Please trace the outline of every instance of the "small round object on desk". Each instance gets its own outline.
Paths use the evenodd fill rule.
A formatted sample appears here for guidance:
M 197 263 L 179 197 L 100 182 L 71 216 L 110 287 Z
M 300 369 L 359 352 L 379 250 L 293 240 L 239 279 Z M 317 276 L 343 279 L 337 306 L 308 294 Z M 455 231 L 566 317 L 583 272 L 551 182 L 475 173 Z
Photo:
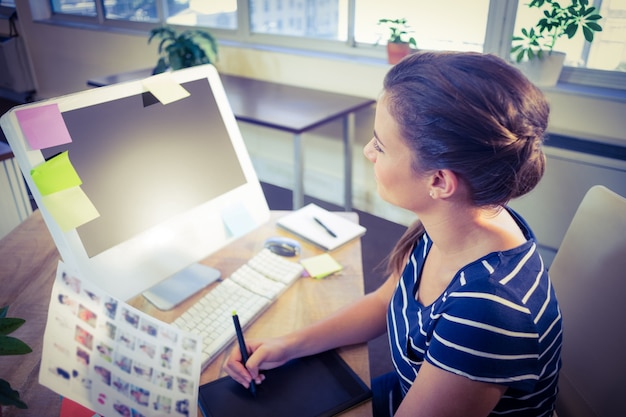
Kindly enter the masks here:
M 293 239 L 288 238 L 284 237 L 273 237 L 266 240 L 264 244 L 264 247 L 269 249 L 272 252 L 278 255 L 282 256 L 291 257 L 299 255 L 301 252 L 301 247 L 300 243 Z

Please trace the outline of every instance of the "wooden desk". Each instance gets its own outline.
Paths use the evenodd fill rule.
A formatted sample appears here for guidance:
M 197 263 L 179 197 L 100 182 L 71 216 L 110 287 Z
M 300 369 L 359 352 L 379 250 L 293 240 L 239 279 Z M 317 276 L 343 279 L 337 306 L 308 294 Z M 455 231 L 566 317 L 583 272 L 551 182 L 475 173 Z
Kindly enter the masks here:
M 292 86 L 226 74 L 219 74 L 236 119 L 240 121 L 288 132 L 293 135 L 294 178 L 293 209 L 303 207 L 304 191 L 304 161 L 301 135 L 321 125 L 341 119 L 343 123 L 344 171 L 344 206 L 347 212 L 352 209 L 352 150 L 355 128 L 354 113 L 375 103 L 372 99 Z M 145 78 L 151 75 L 151 69 L 145 69 L 88 80 L 87 85 L 98 87 Z
M 34 348 L 31 354 L 13 357 L 0 357 L 0 377 L 8 380 L 29 406 L 29 410 L 18 410 L 14 408 L 3 408 L 4 416 L 53 416 L 59 414 L 61 400 L 58 394 L 38 384 L 38 376 L 49 301 L 59 256 L 39 211 L 35 212 L 0 242 L 0 305 L 10 304 L 9 315 L 26 319 L 26 324 L 13 334 Z M 362 295 L 363 287 L 360 240 L 349 244 L 331 253 L 345 267 L 341 273 L 319 281 L 308 278 L 301 278 L 279 298 L 269 309 L 246 330 L 246 337 L 253 338 L 279 335 L 320 319 Z M 287 232 L 277 229 L 274 220 L 287 212 L 272 212 L 272 221 L 207 258 L 202 262 L 219 269 L 225 277 L 259 251 L 267 237 L 278 235 L 288 236 Z M 339 353 L 367 384 L 370 380 L 367 344 L 340 348 Z M 131 299 L 130 304 L 166 322 L 170 322 L 195 302 L 202 292 L 171 312 L 163 312 L 156 309 L 141 296 Z M 221 368 L 232 345 L 202 373 L 200 382 L 204 383 L 225 375 Z M 367 403 L 347 412 L 345 416 L 371 416 L 371 404 Z M 303 243 L 303 258 L 323 252 L 312 245 Z M 356 213 L 341 213 L 356 221 Z
M 34 350 L 30 354 L 17 356 L 0 356 L 0 376 L 9 382 L 13 388 L 19 392 L 21 397 L 29 406 L 29 410 L 20 410 L 13 407 L 3 407 L 3 417 L 18 416 L 50 416 L 59 415 L 61 400 L 58 394 L 38 384 L 38 375 L 42 352 L 43 338 L 51 292 L 55 277 L 59 254 L 38 209 L 0 241 L 0 306 L 9 305 L 8 316 L 26 319 L 26 323 L 12 335 L 26 342 Z

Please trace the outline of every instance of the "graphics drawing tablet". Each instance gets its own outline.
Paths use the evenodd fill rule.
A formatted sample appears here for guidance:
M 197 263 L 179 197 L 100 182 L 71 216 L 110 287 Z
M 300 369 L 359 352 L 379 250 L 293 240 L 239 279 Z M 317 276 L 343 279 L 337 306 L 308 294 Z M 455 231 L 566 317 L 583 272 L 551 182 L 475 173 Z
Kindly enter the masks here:
M 256 386 L 256 397 L 229 376 L 199 386 L 199 405 L 205 417 L 235 417 L 248 416 L 263 417 L 292 416 L 305 417 L 334 416 L 371 398 L 371 390 L 335 351 L 331 350 L 316 355 L 295 359 L 278 368 L 262 372 L 267 376 L 264 381 Z

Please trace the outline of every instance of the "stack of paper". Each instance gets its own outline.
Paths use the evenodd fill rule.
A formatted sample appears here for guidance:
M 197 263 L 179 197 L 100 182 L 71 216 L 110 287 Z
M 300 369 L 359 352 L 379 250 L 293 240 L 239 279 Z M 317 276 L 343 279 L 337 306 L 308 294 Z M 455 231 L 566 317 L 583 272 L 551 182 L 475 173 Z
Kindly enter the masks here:
M 333 250 L 342 245 L 362 235 L 366 232 L 366 228 L 347 219 L 311 203 L 310 204 L 287 215 L 279 219 L 277 223 L 279 226 L 317 245 L 326 250 Z
M 196 416 L 201 366 L 202 338 L 179 330 L 171 325 L 160 321 L 111 296 L 86 279 L 82 278 L 59 261 L 56 278 L 52 290 L 44 338 L 38 382 L 63 396 L 62 416 L 100 415 L 105 416 L 145 416 L 153 417 L 180 416 Z

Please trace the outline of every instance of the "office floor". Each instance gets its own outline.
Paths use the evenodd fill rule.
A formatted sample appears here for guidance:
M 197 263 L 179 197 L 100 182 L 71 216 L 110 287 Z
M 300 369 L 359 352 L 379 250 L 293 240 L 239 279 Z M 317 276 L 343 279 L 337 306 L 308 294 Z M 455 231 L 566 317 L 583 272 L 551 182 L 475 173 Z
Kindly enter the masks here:
M 355 210 L 359 215 L 360 223 L 367 228 L 367 232 L 362 239 L 362 252 L 365 292 L 371 292 L 384 281 L 384 276 L 382 263 L 389 252 L 406 227 L 386 220 L 362 211 Z M 382 336 L 369 343 L 371 376 L 374 377 L 392 370 L 386 336 Z M 291 190 L 266 183 L 261 183 L 271 210 L 292 210 L 292 194 Z M 305 195 L 305 203 L 313 202 L 329 210 L 339 211 L 343 208 Z M 0 98 L 0 116 L 19 103 Z M 0 140 L 6 141 L 3 133 L 0 129 Z

